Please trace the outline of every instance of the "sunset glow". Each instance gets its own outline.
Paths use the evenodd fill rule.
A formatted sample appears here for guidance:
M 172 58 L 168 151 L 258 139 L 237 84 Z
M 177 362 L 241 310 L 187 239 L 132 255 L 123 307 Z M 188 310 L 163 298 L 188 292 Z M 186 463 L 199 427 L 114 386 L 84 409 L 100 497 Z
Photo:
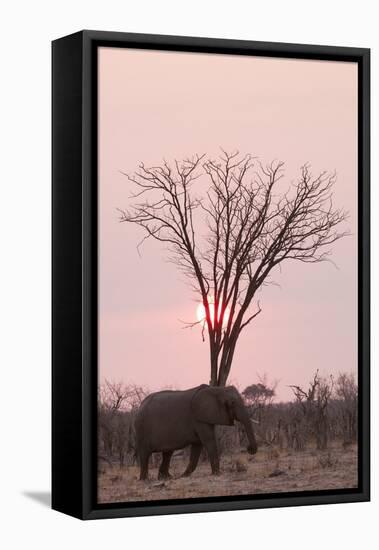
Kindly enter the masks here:
M 340 369 L 357 373 L 357 220 L 357 63 L 352 63 L 253 56 L 197 55 L 191 52 L 145 51 L 140 49 L 99 47 L 99 146 L 98 157 L 99 299 L 99 380 L 129 381 L 154 391 L 169 385 L 184 389 L 208 380 L 209 346 L 201 341 L 201 330 L 207 336 L 201 295 L 193 295 L 183 276 L 168 262 L 164 246 L 147 245 L 140 259 L 136 245 L 144 237 L 139 226 L 119 224 L 115 207 L 128 208 L 135 186 L 119 170 L 129 173 L 144 160 L 148 165 L 205 152 L 217 159 L 220 152 L 219 146 L 257 155 L 264 163 L 276 157 L 285 161 L 289 180 L 297 174 L 301 164 L 309 159 L 316 173 L 322 168 L 337 169 L 334 203 L 350 212 L 349 227 L 352 236 L 333 246 L 333 258 L 340 270 L 327 263 L 302 265 L 289 261 L 276 281 L 282 287 L 266 286 L 260 296 L 265 311 L 242 334 L 238 344 L 236 370 L 230 373 L 241 389 L 255 382 L 256 371 L 269 373 L 271 379 L 282 380 L 277 389 L 278 401 L 293 400 L 292 383 L 306 387 L 320 365 L 337 377 Z M 208 227 L 200 208 L 196 217 L 199 245 L 207 235 Z M 196 179 L 194 193 L 201 199 L 208 186 Z M 182 330 L 182 322 L 199 324 L 193 330 Z M 157 66 L 162 78 L 155 78 L 153 90 L 150 83 Z M 129 129 L 134 138 L 125 145 L 125 128 Z M 227 74 L 232 78 L 226 87 L 224 78 Z M 215 295 L 211 286 L 209 299 Z
M 206 321 L 206 315 L 205 308 L 202 302 L 197 307 L 196 314 L 198 322 L 203 324 L 204 325 Z M 230 310 L 227 306 L 224 313 L 223 326 L 224 329 L 227 325 L 229 319 L 230 311 Z M 215 311 L 214 304 L 212 300 L 210 300 L 210 313 L 212 324 L 213 325 L 215 317 Z

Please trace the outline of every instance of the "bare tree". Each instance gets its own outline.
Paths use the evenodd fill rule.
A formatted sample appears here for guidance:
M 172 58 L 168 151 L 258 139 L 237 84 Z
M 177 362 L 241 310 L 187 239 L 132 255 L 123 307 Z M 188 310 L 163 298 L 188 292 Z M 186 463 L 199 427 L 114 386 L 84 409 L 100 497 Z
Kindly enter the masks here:
M 135 413 L 143 399 L 148 393 L 145 389 L 135 385 L 127 385 L 120 382 L 112 382 L 105 380 L 103 384 L 99 387 L 98 406 L 99 444 L 99 458 L 109 462 L 115 454 L 117 456 L 120 466 L 124 466 L 125 458 L 128 454 L 134 458 L 135 445 L 134 436 L 134 421 Z
M 335 393 L 338 400 L 342 406 L 340 411 L 344 443 L 351 443 L 357 439 L 358 394 L 358 388 L 354 374 L 350 373 L 340 373 L 336 380 L 335 389 Z
M 328 446 L 329 440 L 329 422 L 328 420 L 329 404 L 333 394 L 334 384 L 334 380 L 332 374 L 327 378 L 319 378 L 316 396 L 315 430 L 316 442 L 317 449 L 325 450 Z
M 295 426 L 299 433 L 296 435 L 303 440 L 303 444 L 296 444 L 297 448 L 303 448 L 309 435 L 315 436 L 317 449 L 326 449 L 328 445 L 328 433 L 329 429 L 328 416 L 328 406 L 333 394 L 334 381 L 332 375 L 328 378 L 324 378 L 319 375 L 318 369 L 309 385 L 308 390 L 304 390 L 299 386 L 294 385 L 290 386 L 293 391 L 297 402 L 301 407 L 303 415 L 303 419 L 297 421 Z
M 127 386 L 120 382 L 110 382 L 109 380 L 105 380 L 103 384 L 99 388 L 99 402 L 100 406 L 110 412 L 114 413 L 125 408 L 128 398 L 132 395 L 131 389 Z
M 121 383 L 116 383 L 106 380 L 99 388 L 98 395 L 99 441 L 102 445 L 105 456 L 104 458 L 110 459 L 116 450 L 117 445 L 115 435 L 115 426 L 117 422 L 117 417 L 119 413 L 125 407 L 129 393 L 129 389 Z M 101 453 L 99 448 L 99 456 L 104 457 Z
M 165 161 L 159 166 L 148 167 L 141 163 L 138 170 L 127 178 L 138 187 L 134 195 L 135 203 L 129 210 L 120 210 L 122 222 L 134 223 L 145 231 L 144 239 L 152 238 L 168 245 L 171 254 L 170 258 L 188 277 L 203 303 L 210 350 L 210 384 L 224 386 L 229 375 L 238 339 L 243 330 L 262 311 L 256 299 L 257 291 L 267 282 L 274 269 L 286 260 L 296 260 L 307 263 L 321 262 L 327 259 L 330 253 L 329 246 L 347 233 L 336 228 L 346 219 L 346 212 L 333 206 L 332 192 L 336 176 L 325 171 L 314 177 L 308 164 L 303 166 L 297 181 L 284 190 L 278 185 L 283 176 L 284 162 L 273 162 L 265 167 L 250 155 L 242 157 L 237 153 L 224 152 L 215 160 L 198 155 L 170 165 Z M 202 192 L 199 196 L 194 189 L 196 181 L 201 181 Z M 201 224 L 206 222 L 207 235 L 202 239 Z

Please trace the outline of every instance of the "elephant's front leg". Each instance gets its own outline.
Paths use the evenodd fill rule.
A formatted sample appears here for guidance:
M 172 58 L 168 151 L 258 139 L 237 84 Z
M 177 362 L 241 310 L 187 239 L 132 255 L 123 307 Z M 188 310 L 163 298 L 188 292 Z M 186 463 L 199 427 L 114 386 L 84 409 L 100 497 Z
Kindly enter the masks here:
M 198 429 L 198 434 L 202 443 L 207 451 L 210 462 L 213 475 L 219 475 L 220 471 L 220 466 L 218 453 L 217 444 L 215 436 L 215 429 L 213 425 L 203 424 L 199 430 Z
M 173 451 L 162 452 L 162 461 L 159 469 L 158 478 L 160 480 L 168 479 L 171 477 L 169 473 L 169 468 L 170 462 L 173 452 Z
M 196 468 L 198 463 L 202 448 L 202 444 L 200 443 L 195 443 L 191 445 L 190 458 L 190 460 L 188 465 L 184 473 L 183 472 L 183 476 L 187 476 L 191 475 Z
M 144 451 L 140 453 L 140 480 L 147 480 L 148 478 L 148 470 L 150 453 Z

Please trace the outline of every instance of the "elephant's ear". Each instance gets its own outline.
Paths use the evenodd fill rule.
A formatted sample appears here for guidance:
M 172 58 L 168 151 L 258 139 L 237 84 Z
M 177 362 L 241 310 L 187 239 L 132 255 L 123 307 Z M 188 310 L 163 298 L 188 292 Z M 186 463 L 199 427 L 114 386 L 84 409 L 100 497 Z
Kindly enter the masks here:
M 192 410 L 197 421 L 217 425 L 233 425 L 234 422 L 227 399 L 222 390 L 218 388 L 207 387 L 199 390 L 194 396 L 192 402 Z

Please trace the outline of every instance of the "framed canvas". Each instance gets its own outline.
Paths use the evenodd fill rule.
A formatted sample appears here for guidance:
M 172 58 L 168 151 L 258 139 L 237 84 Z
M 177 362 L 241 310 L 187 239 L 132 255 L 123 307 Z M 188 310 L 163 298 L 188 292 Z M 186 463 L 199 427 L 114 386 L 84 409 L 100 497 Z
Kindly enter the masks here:
M 84 31 L 53 41 L 53 295 L 52 508 L 85 519 L 362 501 L 369 500 L 370 459 L 369 318 L 369 49 Z

